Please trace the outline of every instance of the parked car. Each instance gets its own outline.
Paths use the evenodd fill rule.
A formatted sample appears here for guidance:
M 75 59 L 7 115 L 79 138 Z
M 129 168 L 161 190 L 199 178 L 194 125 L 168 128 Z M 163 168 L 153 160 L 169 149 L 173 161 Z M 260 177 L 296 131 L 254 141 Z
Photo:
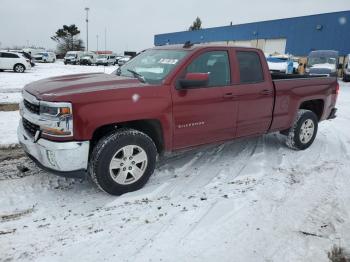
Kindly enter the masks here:
M 305 72 L 310 75 L 324 75 L 337 76 L 337 72 L 338 66 L 339 55 L 337 51 L 329 50 L 320 50 L 316 51 L 312 51 L 308 56 L 307 64 L 306 67 Z
M 30 60 L 23 56 L 23 54 L 19 53 L 12 52 L 0 51 L 0 70 L 12 70 L 18 73 L 24 73 L 26 69 L 27 70 L 31 69 L 31 67 Z
M 71 64 L 75 65 L 80 63 L 81 57 L 83 56 L 84 52 L 80 51 L 70 51 L 68 52 L 67 52 L 64 58 L 64 64 Z
M 33 56 L 34 60 L 37 62 L 50 63 L 54 63 L 56 60 L 56 54 L 52 52 L 41 52 L 34 55 Z
M 115 58 L 115 60 L 114 65 L 118 65 L 119 60 L 124 57 L 120 55 L 117 55 Z
M 125 64 L 129 61 L 131 60 L 131 56 L 125 56 L 121 58 L 118 60 L 118 65 L 121 66 Z
M 346 82 L 350 81 L 350 53 L 349 55 L 348 53 L 347 58 L 345 61 L 343 72 L 343 81 Z
M 54 77 L 30 83 L 24 87 L 23 100 L 20 105 L 21 119 L 18 131 L 18 138 L 25 151 L 38 165 L 51 172 L 65 176 L 76 177 L 85 177 L 88 173 L 96 184 L 106 192 L 117 195 L 136 190 L 144 186 L 155 169 L 157 155 L 182 149 L 244 137 L 256 136 L 278 131 L 285 135 L 287 147 L 297 150 L 303 150 L 311 146 L 316 136 L 319 122 L 336 117 L 336 103 L 339 87 L 336 77 L 329 77 L 277 74 L 271 74 L 264 55 L 261 50 L 252 48 L 205 45 L 186 45 L 184 46 L 165 46 L 152 48 L 144 52 L 111 74 L 95 73 Z
M 271 55 L 267 57 L 268 66 L 271 72 L 287 73 L 288 71 L 289 66 L 291 66 L 291 69 L 289 73 L 298 73 L 298 65 L 299 67 L 298 59 L 291 56 L 281 55 L 275 56 L 271 56 Z
M 99 54 L 96 60 L 96 65 L 103 65 L 105 66 L 114 65 L 116 60 L 117 55 L 115 54 L 101 54 L 100 56 Z
M 80 61 L 80 65 L 91 65 L 96 64 L 97 56 L 95 53 L 91 52 L 85 52 L 81 58 Z

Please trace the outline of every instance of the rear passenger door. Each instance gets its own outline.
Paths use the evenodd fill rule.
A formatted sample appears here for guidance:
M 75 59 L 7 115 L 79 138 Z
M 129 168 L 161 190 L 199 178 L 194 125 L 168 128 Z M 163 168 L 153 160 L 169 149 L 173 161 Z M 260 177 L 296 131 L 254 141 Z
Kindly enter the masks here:
M 16 62 L 16 59 L 19 58 L 18 55 L 10 53 L 4 52 L 2 52 L 1 59 L 1 68 L 4 69 L 10 69 L 12 70 Z
M 235 72 L 239 75 L 237 82 L 234 86 L 234 93 L 237 95 L 235 99 L 238 101 L 238 111 L 236 126 L 237 127 L 236 136 L 239 137 L 265 133 L 269 128 L 272 120 L 274 97 L 274 89 L 268 69 L 262 53 L 252 50 L 236 49 L 235 56 L 236 63 L 238 67 Z

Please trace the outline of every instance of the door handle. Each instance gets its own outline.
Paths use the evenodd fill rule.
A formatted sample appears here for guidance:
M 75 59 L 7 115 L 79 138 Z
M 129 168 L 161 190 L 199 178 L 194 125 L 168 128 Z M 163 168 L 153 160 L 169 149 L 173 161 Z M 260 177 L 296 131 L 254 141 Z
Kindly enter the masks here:
M 232 99 L 237 98 L 237 95 L 235 95 L 232 93 L 227 93 L 223 95 L 223 98 L 228 99 Z
M 272 91 L 270 90 L 264 89 L 266 90 L 262 90 L 260 93 L 260 95 L 267 96 L 271 95 L 272 93 Z

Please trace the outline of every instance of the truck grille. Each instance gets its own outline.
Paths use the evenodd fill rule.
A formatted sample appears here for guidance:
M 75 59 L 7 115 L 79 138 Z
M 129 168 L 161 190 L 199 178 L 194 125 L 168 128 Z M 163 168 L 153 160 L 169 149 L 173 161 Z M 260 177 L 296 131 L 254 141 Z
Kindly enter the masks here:
M 37 131 L 40 130 L 40 126 L 37 125 L 32 123 L 24 118 L 22 118 L 22 121 L 24 129 L 33 137 L 34 137 Z
M 31 112 L 35 114 L 39 114 L 40 113 L 40 109 L 39 105 L 37 105 L 33 104 L 26 100 L 24 100 L 24 106 Z

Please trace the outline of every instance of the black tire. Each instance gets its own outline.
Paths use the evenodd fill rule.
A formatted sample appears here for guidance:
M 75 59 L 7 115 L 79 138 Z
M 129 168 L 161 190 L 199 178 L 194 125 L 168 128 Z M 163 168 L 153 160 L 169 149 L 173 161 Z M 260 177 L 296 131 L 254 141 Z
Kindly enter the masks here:
M 15 64 L 13 68 L 14 72 L 19 73 L 24 73 L 26 68 L 25 67 L 23 64 Z
M 298 111 L 297 116 L 291 129 L 289 129 L 288 136 L 286 141 L 286 145 L 290 148 L 296 150 L 304 150 L 311 146 L 317 134 L 318 128 L 318 118 L 314 112 L 307 110 L 302 109 Z M 308 130 L 304 130 L 306 138 L 304 136 L 302 140 L 303 132 L 302 127 L 307 125 L 308 122 L 309 126 L 314 126 Z M 311 134 L 311 130 L 313 130 Z M 311 124 L 312 121 L 312 125 Z
M 153 173 L 155 168 L 157 153 L 156 146 L 150 137 L 143 133 L 132 129 L 120 129 L 113 133 L 111 133 L 100 139 L 93 149 L 89 163 L 89 174 L 94 182 L 96 183 L 99 188 L 108 193 L 114 195 L 120 195 L 129 192 L 135 191 L 143 187 L 147 182 L 149 178 Z M 147 163 L 142 174 L 138 180 L 129 182 L 129 184 L 121 184 L 114 180 L 120 174 L 117 174 L 113 179 L 110 169 L 111 160 L 116 157 L 115 155 L 123 148 L 131 145 L 141 148 L 147 156 Z M 126 178 L 130 176 L 134 178 L 127 170 Z M 122 167 L 118 172 L 122 172 Z
M 349 77 L 345 74 L 344 73 L 343 80 L 345 82 L 349 82 L 350 77 Z

